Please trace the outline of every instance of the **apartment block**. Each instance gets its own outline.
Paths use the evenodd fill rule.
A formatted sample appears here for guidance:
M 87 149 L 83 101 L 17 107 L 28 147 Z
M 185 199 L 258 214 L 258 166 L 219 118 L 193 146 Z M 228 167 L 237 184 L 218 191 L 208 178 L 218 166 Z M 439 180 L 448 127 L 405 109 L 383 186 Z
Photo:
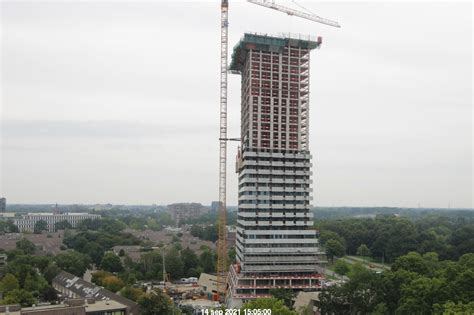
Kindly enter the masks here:
M 24 215 L 20 218 L 15 218 L 13 221 L 18 228 L 20 232 L 33 232 L 35 226 L 38 221 L 44 221 L 47 223 L 48 231 L 53 233 L 55 230 L 55 224 L 59 222 L 66 221 L 71 224 L 74 229 L 78 224 L 87 219 L 95 220 L 101 218 L 101 215 L 85 213 L 64 213 L 62 214 L 53 212 L 55 213 L 29 213 Z
M 252 299 L 269 296 L 271 288 L 285 288 L 297 291 L 312 291 L 320 289 L 320 267 L 322 254 L 319 250 L 317 233 L 313 226 L 313 216 L 310 210 L 312 188 L 311 155 L 309 151 L 309 76 L 310 51 L 321 46 L 321 38 L 314 39 L 290 36 L 272 36 L 246 33 L 233 50 L 230 71 L 241 75 L 241 145 L 237 155 L 236 168 L 239 184 L 237 232 L 236 242 L 237 264 L 231 266 L 228 279 L 227 305 L 234 307 Z

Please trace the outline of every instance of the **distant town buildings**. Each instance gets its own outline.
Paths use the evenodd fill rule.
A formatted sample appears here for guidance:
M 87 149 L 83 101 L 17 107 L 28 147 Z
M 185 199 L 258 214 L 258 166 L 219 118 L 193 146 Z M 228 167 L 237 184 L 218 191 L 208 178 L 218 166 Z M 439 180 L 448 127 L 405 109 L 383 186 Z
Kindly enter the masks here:
M 7 198 L 3 197 L 1 198 L 0 199 L 0 212 L 5 212 L 6 210 L 6 199 Z
M 209 207 L 205 207 L 200 203 L 177 203 L 175 204 L 171 204 L 167 206 L 166 211 L 171 215 L 173 220 L 175 221 L 177 225 L 183 220 L 197 218 L 202 215 L 209 212 Z
M 211 207 L 210 209 L 211 213 L 217 213 L 219 209 L 219 207 L 221 203 L 218 201 L 214 201 L 211 203 Z
M 171 244 L 173 241 L 173 236 L 177 234 L 171 232 L 171 233 L 166 230 L 159 231 L 145 230 L 142 231 L 130 229 L 125 229 L 124 232 L 129 233 L 141 240 L 150 241 L 154 246 L 158 246 L 161 244 Z M 189 226 L 186 226 L 181 230 L 182 236 L 178 238 L 182 248 L 189 248 L 194 251 L 198 256 L 203 250 L 203 248 L 215 249 L 215 245 L 212 241 L 202 240 L 197 237 L 191 235 L 190 231 Z M 117 253 L 122 249 L 124 249 L 125 253 L 131 255 L 131 256 L 140 254 L 140 255 L 144 252 L 134 253 L 135 249 L 131 247 L 117 247 Z
M 0 234 L 0 248 L 6 251 L 13 250 L 16 248 L 16 242 L 24 238 L 30 241 L 35 245 L 36 249 L 36 255 L 56 255 L 60 253 L 63 239 L 64 235 L 64 231 L 54 232 L 41 234 L 27 233 L 26 234 L 20 233 L 10 233 Z
M 56 223 L 65 221 L 69 223 L 74 228 L 83 221 L 87 219 L 100 219 L 102 215 L 83 213 L 65 213 L 61 214 L 56 212 L 52 213 L 30 213 L 14 219 L 13 222 L 18 228 L 20 232 L 33 232 L 35 226 L 38 221 L 45 221 L 49 232 L 54 232 Z

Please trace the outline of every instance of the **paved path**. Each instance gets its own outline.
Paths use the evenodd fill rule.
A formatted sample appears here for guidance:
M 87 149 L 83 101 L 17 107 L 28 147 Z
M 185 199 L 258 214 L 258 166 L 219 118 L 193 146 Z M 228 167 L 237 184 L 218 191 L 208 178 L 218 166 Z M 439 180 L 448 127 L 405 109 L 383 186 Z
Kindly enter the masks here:
M 350 264 L 353 264 L 358 262 L 360 263 L 369 269 L 377 271 L 390 270 L 390 266 L 384 265 L 383 265 L 379 263 L 370 262 L 361 258 L 354 256 L 346 256 L 341 259 L 343 259 Z M 373 265 L 374 266 L 373 268 L 369 267 L 369 265 Z
M 323 273 L 324 274 L 330 276 L 331 276 L 337 279 L 336 281 L 341 281 L 343 280 L 342 276 L 339 275 L 333 271 L 326 268 L 321 268 Z M 350 279 L 346 276 L 344 276 L 344 281 L 348 281 Z M 331 279 L 326 279 L 329 280 Z

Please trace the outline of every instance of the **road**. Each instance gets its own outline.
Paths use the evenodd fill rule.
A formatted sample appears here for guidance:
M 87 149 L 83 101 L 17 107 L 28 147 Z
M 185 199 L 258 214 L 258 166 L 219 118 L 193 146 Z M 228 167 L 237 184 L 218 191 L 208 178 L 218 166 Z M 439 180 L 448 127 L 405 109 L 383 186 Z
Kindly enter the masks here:
M 390 266 L 384 265 L 383 265 L 379 263 L 370 262 L 361 258 L 354 256 L 346 256 L 342 258 L 340 259 L 342 259 L 350 264 L 360 263 L 367 268 L 371 270 L 376 271 L 390 270 Z M 369 267 L 369 265 L 375 266 L 373 267 Z

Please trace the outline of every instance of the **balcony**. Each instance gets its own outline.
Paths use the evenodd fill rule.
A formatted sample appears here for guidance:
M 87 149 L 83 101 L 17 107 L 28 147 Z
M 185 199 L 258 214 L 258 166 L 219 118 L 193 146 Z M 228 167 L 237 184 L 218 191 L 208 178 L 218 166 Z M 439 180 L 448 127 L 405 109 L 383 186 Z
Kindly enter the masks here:
M 312 239 L 243 239 L 242 242 L 244 244 L 318 244 L 318 240 L 316 238 Z
M 306 248 L 290 247 L 288 248 L 245 248 L 241 251 L 244 255 L 250 253 L 254 254 L 258 254 L 262 253 L 263 254 L 267 253 L 278 254 L 286 254 L 293 253 L 291 254 L 300 253 L 307 253 L 316 254 L 318 250 L 316 247 L 312 248 Z
M 293 272 L 296 270 L 299 272 L 317 272 L 317 266 L 315 265 L 274 265 L 256 266 L 245 264 L 243 268 L 243 270 L 247 272 L 258 271 L 264 271 L 271 272 L 269 271 L 288 272 Z M 257 288 L 264 287 L 266 286 L 264 285 L 259 285 L 261 286 L 257 286 Z M 267 286 L 270 287 L 274 287 L 271 285 Z M 241 286 L 237 286 L 238 288 Z

